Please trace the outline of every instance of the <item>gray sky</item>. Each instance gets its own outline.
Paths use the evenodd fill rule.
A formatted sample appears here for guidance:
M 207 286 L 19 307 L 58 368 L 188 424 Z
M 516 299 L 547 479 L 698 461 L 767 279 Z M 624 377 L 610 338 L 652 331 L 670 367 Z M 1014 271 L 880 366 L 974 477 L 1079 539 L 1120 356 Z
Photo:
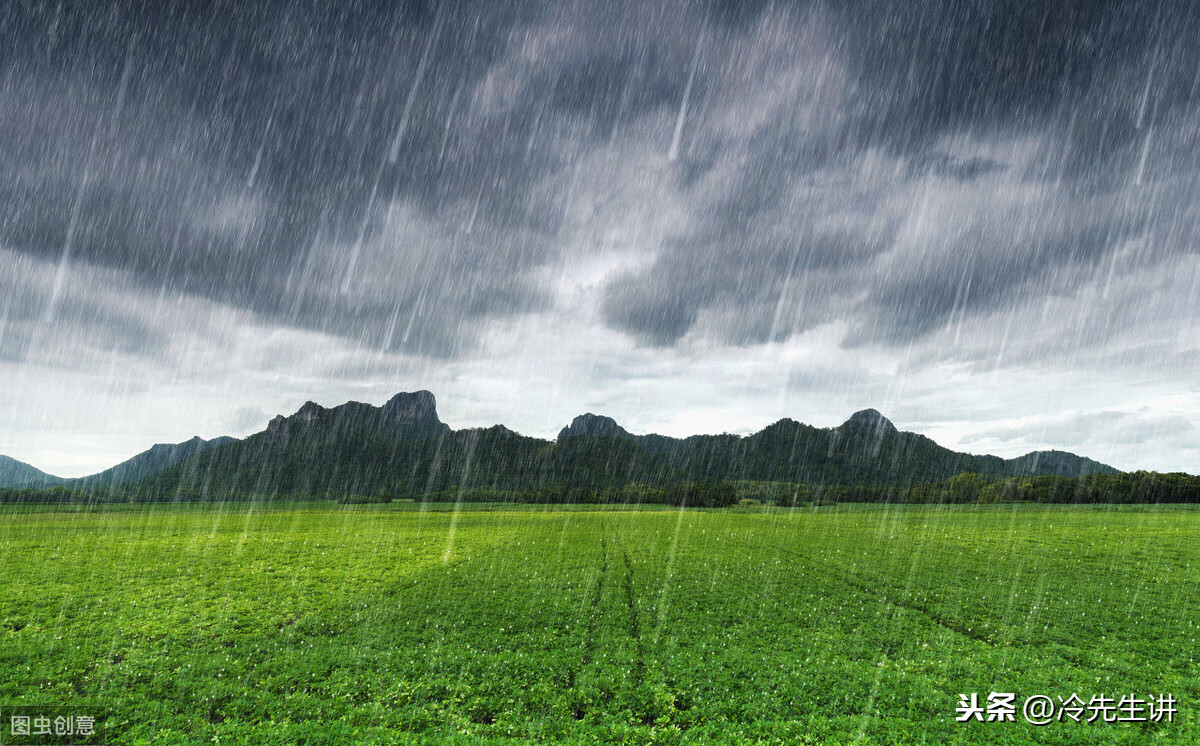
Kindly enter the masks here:
M 216 9 L 160 3 L 7 3 L 0 18 L 0 452 L 65 477 L 95 472 L 159 442 L 253 432 L 309 399 L 331 406 L 351 398 L 380 404 L 399 390 L 431 389 L 453 428 L 499 423 L 546 438 L 584 410 L 609 414 L 636 433 L 753 432 L 784 416 L 827 427 L 868 405 L 950 447 L 1011 457 L 1042 447 L 1071 450 L 1120 467 L 1200 472 L 1200 260 L 1200 7 L 1183 3 L 1026 2 L 624 3 L 240 3 Z

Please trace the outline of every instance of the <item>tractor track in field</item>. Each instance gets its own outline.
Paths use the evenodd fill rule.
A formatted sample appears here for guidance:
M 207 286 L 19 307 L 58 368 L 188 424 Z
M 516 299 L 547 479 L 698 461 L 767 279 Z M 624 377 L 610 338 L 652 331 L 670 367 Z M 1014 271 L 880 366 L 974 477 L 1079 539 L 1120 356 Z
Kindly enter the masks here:
M 955 633 L 994 648 L 998 644 L 989 637 L 953 620 L 948 620 L 945 616 L 922 605 L 903 600 L 881 590 L 881 585 L 877 582 L 873 585 L 857 573 L 831 567 L 828 563 L 822 563 L 810 555 L 783 547 L 773 547 L 777 554 L 790 556 L 814 567 L 825 567 L 824 572 L 835 580 L 881 600 L 893 606 L 923 615 L 938 625 Z
M 641 634 L 634 588 L 633 568 L 626 550 L 621 546 L 621 552 L 625 570 L 623 581 L 624 596 L 628 610 L 628 620 L 629 632 L 635 644 L 635 686 L 641 684 L 644 680 L 645 655 L 644 644 Z M 616 543 L 620 545 L 619 536 Z
M 578 664 L 567 671 L 567 689 L 573 689 L 581 673 L 593 663 L 596 647 L 596 635 L 599 624 L 604 613 L 602 601 L 610 569 L 610 554 L 620 553 L 620 561 L 623 565 L 620 582 L 627 615 L 625 621 L 628 632 L 634 644 L 634 687 L 640 686 L 645 681 L 645 648 L 642 636 L 634 583 L 634 571 L 628 553 L 621 544 L 620 537 L 613 535 L 611 547 L 608 538 L 601 538 L 601 569 L 592 592 L 588 612 L 588 617 L 583 636 L 583 651 Z M 577 719 L 582 719 L 586 713 L 577 706 L 572 715 Z
M 569 669 L 567 676 L 567 689 L 574 688 L 578 674 L 592 662 L 595 646 L 596 629 L 601 615 L 601 602 L 609 566 L 607 540 L 601 536 L 601 569 L 595 584 L 588 609 L 588 617 L 583 636 L 583 651 L 579 664 Z M 579 713 L 575 714 L 580 717 Z
M 628 552 L 621 543 L 620 536 L 615 536 L 616 542 L 620 547 L 625 569 L 623 580 L 624 597 L 628 611 L 628 621 L 629 633 L 635 644 L 634 669 L 634 689 L 640 688 L 646 682 L 646 645 L 643 635 L 642 622 L 638 609 L 634 585 L 634 570 Z M 654 656 L 658 663 L 662 684 L 672 681 L 666 657 Z M 678 693 L 671 692 L 675 709 L 679 711 L 687 710 L 690 706 L 682 701 Z M 645 714 L 640 722 L 644 725 L 654 726 L 657 718 L 655 714 Z M 688 730 L 689 725 L 682 725 L 684 730 Z

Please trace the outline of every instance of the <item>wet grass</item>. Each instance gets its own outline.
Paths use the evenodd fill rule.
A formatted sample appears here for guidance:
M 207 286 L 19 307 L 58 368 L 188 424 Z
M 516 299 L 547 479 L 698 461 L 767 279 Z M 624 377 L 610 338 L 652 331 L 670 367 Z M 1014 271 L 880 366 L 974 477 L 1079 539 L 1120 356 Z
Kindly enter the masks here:
M 1198 742 L 1196 640 L 1200 616 L 1200 534 L 1193 509 L 1006 506 L 950 509 L 880 506 L 787 511 L 567 510 L 545 507 L 471 506 L 459 512 L 404 504 L 344 508 L 296 503 L 264 509 L 245 505 L 66 510 L 25 508 L 0 514 L 0 705 L 98 703 L 112 713 L 119 743 L 394 743 L 425 742 L 1097 743 Z M 1070 696 L 1173 693 L 1181 702 L 1174 723 L 1048 724 L 955 722 L 959 693 Z

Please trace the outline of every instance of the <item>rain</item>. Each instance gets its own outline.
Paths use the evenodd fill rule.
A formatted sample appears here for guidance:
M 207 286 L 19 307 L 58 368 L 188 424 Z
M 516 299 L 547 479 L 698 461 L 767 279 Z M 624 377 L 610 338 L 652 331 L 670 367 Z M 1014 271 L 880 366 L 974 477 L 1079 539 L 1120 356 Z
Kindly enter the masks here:
M 540 2 L 171 2 L 22 0 L 0 6 L 0 597 L 0 742 L 63 743 L 30 731 L 38 718 L 98 718 L 105 742 L 797 742 L 1195 740 L 1195 504 L 1200 498 L 1200 8 L 1173 2 Z M 1054 722 L 1034 724 L 1046 696 Z

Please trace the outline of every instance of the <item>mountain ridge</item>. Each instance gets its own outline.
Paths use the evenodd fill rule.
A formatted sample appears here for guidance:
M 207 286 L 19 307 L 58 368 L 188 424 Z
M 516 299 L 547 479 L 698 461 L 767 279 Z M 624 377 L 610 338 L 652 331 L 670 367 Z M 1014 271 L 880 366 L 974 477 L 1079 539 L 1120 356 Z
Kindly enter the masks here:
M 836 427 L 822 429 L 785 417 L 750 435 L 695 435 L 680 439 L 656 434 L 633 434 L 610 417 L 590 412 L 575 417 L 553 440 L 525 436 L 500 425 L 454 430 L 437 418 L 436 401 L 429 391 L 399 394 L 382 407 L 352 401 L 329 409 L 309 401 L 291 416 L 277 415 L 264 431 L 186 459 L 150 480 L 154 489 L 226 489 L 254 493 L 322 494 L 347 492 L 415 495 L 471 487 L 511 490 L 610 488 L 614 485 L 668 484 L 683 480 L 752 480 L 821 484 L 893 486 L 944 480 L 959 473 L 974 472 L 989 478 L 1045 474 L 1119 473 L 1115 468 L 1063 451 L 1050 457 L 1033 453 L 1013 459 L 954 452 L 919 434 L 900 431 L 876 409 L 861 410 Z
M 48 487 L 63 483 L 67 480 L 43 471 L 31 465 L 11 457 L 0 455 L 0 487 L 8 488 L 33 487 Z
M 74 479 L 66 480 L 66 484 L 90 487 L 103 487 L 124 484 L 153 475 L 196 453 L 235 441 L 237 439 L 229 436 L 219 436 L 210 440 L 206 440 L 197 435 L 189 439 L 178 443 L 158 443 L 113 467 L 94 474 Z
M 207 441 L 196 437 L 178 444 L 161 444 L 96 475 L 56 483 L 97 487 L 138 484 L 150 490 L 223 489 L 259 492 L 394 492 L 410 494 L 477 484 L 503 489 L 543 488 L 547 485 L 606 487 L 613 484 L 668 483 L 674 480 L 751 480 L 822 484 L 895 486 L 943 480 L 960 473 L 977 473 L 989 478 L 1031 475 L 1077 476 L 1120 472 L 1115 468 L 1066 451 L 1036 451 L 1011 459 L 953 451 L 918 433 L 901 431 L 877 409 L 860 409 L 838 426 L 820 428 L 785 417 L 751 434 L 694 435 L 683 438 L 630 432 L 611 417 L 588 412 L 576 417 L 551 440 L 522 435 L 502 425 L 454 430 L 439 419 L 433 393 L 424 390 L 398 393 L 380 407 L 352 400 L 329 408 L 308 400 L 291 415 L 275 415 L 263 430 L 239 440 L 225 436 Z
M 60 477 L 43 472 L 32 466 L 6 456 L 0 456 L 0 488 L 46 487 L 63 486 L 103 487 L 119 485 L 147 477 L 169 467 L 180 460 L 200 451 L 237 440 L 229 436 L 219 436 L 210 440 L 206 440 L 197 435 L 178 443 L 156 443 L 149 448 L 105 470 L 81 477 L 69 478 Z M 21 479 L 20 474 L 31 475 Z

